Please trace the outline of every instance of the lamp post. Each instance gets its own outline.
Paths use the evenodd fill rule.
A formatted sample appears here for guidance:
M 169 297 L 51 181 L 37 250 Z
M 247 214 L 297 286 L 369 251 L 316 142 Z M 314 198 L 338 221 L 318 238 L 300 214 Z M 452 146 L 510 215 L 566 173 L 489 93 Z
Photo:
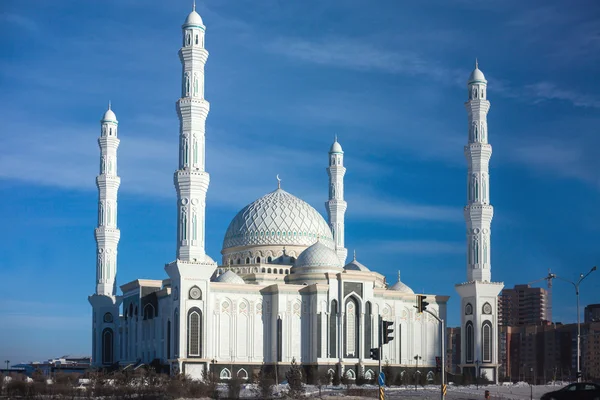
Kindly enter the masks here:
M 418 377 L 417 373 L 419 372 L 418 369 L 418 360 L 422 358 L 421 356 L 417 355 L 415 355 L 414 358 L 416 362 L 416 368 L 414 376 L 415 378 L 415 390 L 417 390 L 418 378 Z
M 575 288 L 577 303 L 577 370 L 576 374 L 577 382 L 581 382 L 581 341 L 580 318 L 580 300 L 579 295 L 580 291 L 579 288 L 582 281 L 590 274 L 598 268 L 594 266 L 585 274 L 581 273 L 577 282 L 574 282 L 564 278 L 560 277 L 555 274 L 549 273 L 548 279 L 559 279 L 572 284 Z
M 479 383 L 478 385 L 479 377 L 479 366 L 481 363 L 480 359 L 475 361 L 476 367 L 476 382 L 477 390 L 479 387 Z

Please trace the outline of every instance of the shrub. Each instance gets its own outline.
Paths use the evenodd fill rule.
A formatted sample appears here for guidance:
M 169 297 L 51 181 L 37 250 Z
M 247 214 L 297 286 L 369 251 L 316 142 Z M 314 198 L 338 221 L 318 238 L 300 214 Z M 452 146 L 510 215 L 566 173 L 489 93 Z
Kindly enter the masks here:
M 273 386 L 275 385 L 275 380 L 272 373 L 269 371 L 265 365 L 263 365 L 260 370 L 257 376 L 256 375 L 256 380 L 259 392 L 261 398 L 267 399 L 272 397 Z
M 228 393 L 228 397 L 231 399 L 239 399 L 242 386 L 242 381 L 240 378 L 235 375 L 233 375 L 229 381 L 227 383 Z
M 295 358 L 293 358 L 290 368 L 286 373 L 286 378 L 288 382 L 289 387 L 289 391 L 288 395 L 292 398 L 297 398 L 301 396 L 304 392 L 302 380 L 302 373 L 300 368 L 297 363 Z

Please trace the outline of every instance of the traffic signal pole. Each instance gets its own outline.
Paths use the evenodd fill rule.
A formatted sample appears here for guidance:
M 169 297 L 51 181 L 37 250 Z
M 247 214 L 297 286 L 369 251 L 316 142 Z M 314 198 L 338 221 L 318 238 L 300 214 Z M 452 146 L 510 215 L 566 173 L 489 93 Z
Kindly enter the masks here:
M 429 314 L 435 318 L 440 324 L 440 330 L 441 328 L 440 337 L 441 361 L 441 400 L 445 400 L 446 389 L 445 368 L 445 325 L 444 320 L 441 319 L 433 313 L 426 309 L 422 311 Z

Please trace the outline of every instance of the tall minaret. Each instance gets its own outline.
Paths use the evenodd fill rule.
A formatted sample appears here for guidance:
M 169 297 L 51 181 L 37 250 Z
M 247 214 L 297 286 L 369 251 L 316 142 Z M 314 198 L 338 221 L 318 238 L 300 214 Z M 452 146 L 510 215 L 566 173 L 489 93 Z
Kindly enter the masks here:
M 343 151 L 341 145 L 337 142 L 337 135 L 329 151 L 329 165 L 327 169 L 329 177 L 329 200 L 325 203 L 328 215 L 328 222 L 333 235 L 336 248 L 335 250 L 342 265 L 346 265 L 347 250 L 344 246 L 344 232 L 345 228 L 344 224 L 345 212 L 347 208 L 347 204 L 344 200 L 344 177 L 346 170 L 343 163 Z
M 182 64 L 182 76 L 181 97 L 177 103 L 177 110 L 180 122 L 179 157 L 179 168 L 173 176 L 177 194 L 178 221 L 177 226 L 177 252 L 176 256 L 178 260 L 192 262 L 204 260 L 205 252 L 205 200 L 210 178 L 205 169 L 205 124 L 209 109 L 209 104 L 204 98 L 204 68 L 209 54 L 204 47 L 205 27 L 200 16 L 195 10 L 195 3 L 193 10 L 188 16 L 182 26 L 183 34 L 183 46 L 178 53 Z
M 110 104 L 101 121 L 101 134 L 98 140 L 100 151 L 100 170 L 96 180 L 98 191 L 98 225 L 95 231 L 95 235 L 97 247 L 96 272 L 96 295 L 116 296 L 117 249 L 121 233 L 117 227 L 117 194 L 120 184 L 120 179 L 117 173 L 117 150 L 120 142 L 117 136 L 118 122 Z
M 120 179 L 117 175 L 117 150 L 120 142 L 117 137 L 118 121 L 109 103 L 108 109 L 101 120 L 101 132 L 98 142 L 100 150 L 100 169 L 96 181 L 98 189 L 98 223 L 94 233 L 97 247 L 96 256 L 96 291 L 88 299 L 93 309 L 92 326 L 92 366 L 111 365 L 118 360 L 119 348 L 119 332 L 117 324 L 119 317 L 119 308 L 122 298 L 116 294 L 117 249 L 121 233 L 117 227 L 117 194 L 120 184 Z
M 489 202 L 489 162 L 492 152 L 492 147 L 488 142 L 487 115 L 491 103 L 486 99 L 487 81 L 477 64 L 468 81 L 468 91 L 469 99 L 465 104 L 468 114 L 468 124 L 469 128 L 468 143 L 463 150 L 468 164 L 467 203 L 464 212 L 467 228 L 467 280 L 489 282 L 491 278 L 490 251 L 490 243 L 491 223 L 493 216 L 493 208 Z
M 463 148 L 468 163 L 467 186 L 467 204 L 464 209 L 466 224 L 467 254 L 466 259 L 467 271 L 466 282 L 456 285 L 456 289 L 461 299 L 461 369 L 472 376 L 483 375 L 494 382 L 498 381 L 499 356 L 498 351 L 498 295 L 503 287 L 502 283 L 491 281 L 490 246 L 491 223 L 493 216 L 493 209 L 489 201 L 489 162 L 493 151 L 488 141 L 487 114 L 491 105 L 487 98 L 487 82 L 476 61 L 476 65 L 467 82 L 468 100 L 465 104 L 468 115 L 468 144 Z

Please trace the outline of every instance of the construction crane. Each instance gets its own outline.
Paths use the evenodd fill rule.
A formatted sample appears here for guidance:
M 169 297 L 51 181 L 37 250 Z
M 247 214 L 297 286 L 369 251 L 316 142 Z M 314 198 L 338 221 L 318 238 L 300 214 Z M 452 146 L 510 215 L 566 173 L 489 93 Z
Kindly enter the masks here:
M 551 272 L 548 268 L 548 275 L 545 277 L 528 283 L 529 286 L 542 281 L 547 281 L 547 295 L 548 299 L 546 307 L 546 320 L 552 321 L 552 280 L 557 276 Z

